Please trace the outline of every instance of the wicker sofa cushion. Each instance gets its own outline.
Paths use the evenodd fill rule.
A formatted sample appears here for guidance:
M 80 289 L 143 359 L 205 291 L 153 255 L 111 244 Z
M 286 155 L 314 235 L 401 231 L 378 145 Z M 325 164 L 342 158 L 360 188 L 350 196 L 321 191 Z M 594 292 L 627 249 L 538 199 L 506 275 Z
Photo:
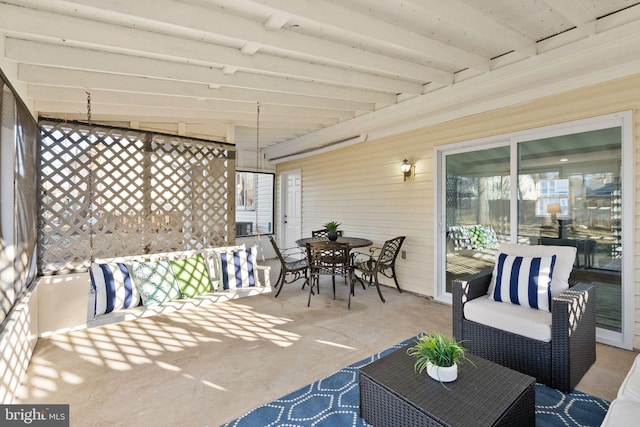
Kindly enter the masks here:
M 617 397 L 620 398 L 627 398 L 633 400 L 640 405 L 640 355 L 637 355 L 631 367 L 619 389 Z
M 522 245 L 518 244 L 501 243 L 498 250 L 496 257 L 501 253 L 505 253 L 509 255 L 513 255 L 529 257 L 548 257 L 556 255 L 556 261 L 554 268 L 551 284 L 551 293 L 552 297 L 557 296 L 569 288 L 568 280 L 574 265 L 577 250 L 575 247 L 567 246 Z M 489 289 L 489 293 L 493 292 L 495 285 L 495 277 L 492 277 Z
M 601 426 L 626 426 L 637 425 L 637 422 L 640 417 L 640 355 L 638 355 L 620 387 L 616 398 L 611 404 L 604 420 Z
M 464 304 L 464 317 L 469 320 L 474 322 L 506 331 L 544 342 L 551 342 L 551 332 L 552 316 L 551 312 L 531 308 L 526 306 L 504 303 L 491 300 L 488 295 L 483 297 L 477 298 Z
M 524 257 L 500 253 L 497 257 L 497 261 L 495 265 L 493 275 L 496 281 L 496 285 L 493 292 L 489 294 L 490 298 L 497 301 L 522 305 L 541 310 L 550 311 L 550 304 L 551 300 L 550 285 L 557 256 L 545 257 Z

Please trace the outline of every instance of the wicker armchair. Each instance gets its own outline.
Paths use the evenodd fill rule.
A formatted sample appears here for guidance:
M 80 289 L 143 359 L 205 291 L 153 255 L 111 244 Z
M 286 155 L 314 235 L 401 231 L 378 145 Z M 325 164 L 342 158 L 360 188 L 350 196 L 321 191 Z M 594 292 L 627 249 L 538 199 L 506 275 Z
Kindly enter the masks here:
M 535 377 L 537 381 L 564 392 L 571 392 L 583 376 L 595 361 L 595 324 L 596 298 L 594 285 L 577 283 L 551 300 L 551 342 L 540 341 L 465 319 L 465 305 L 478 298 L 487 297 L 492 274 L 492 270 L 488 270 L 461 280 L 453 280 L 453 334 L 457 340 L 464 340 L 464 345 L 470 352 L 507 367 Z M 496 306 L 511 304 L 502 302 L 495 302 Z

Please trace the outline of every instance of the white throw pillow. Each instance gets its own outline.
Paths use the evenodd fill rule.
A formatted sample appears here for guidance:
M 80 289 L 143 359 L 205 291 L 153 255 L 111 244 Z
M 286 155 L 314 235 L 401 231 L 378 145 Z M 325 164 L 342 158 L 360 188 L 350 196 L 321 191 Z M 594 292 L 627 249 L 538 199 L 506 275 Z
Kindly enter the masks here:
M 554 268 L 551 284 L 551 294 L 553 298 L 569 288 L 568 280 L 574 264 L 577 250 L 575 247 L 569 246 L 524 245 L 505 243 L 501 243 L 496 256 L 496 262 L 498 254 L 503 253 L 510 255 L 514 255 L 530 257 L 548 257 L 556 255 L 556 262 Z M 492 277 L 489 289 L 489 294 L 493 293 L 495 286 L 495 276 Z

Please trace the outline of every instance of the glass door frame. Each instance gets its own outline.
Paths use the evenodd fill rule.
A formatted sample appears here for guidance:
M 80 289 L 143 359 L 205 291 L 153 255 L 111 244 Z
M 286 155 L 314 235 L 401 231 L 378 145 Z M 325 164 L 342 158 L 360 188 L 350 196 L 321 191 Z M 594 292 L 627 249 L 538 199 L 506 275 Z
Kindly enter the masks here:
M 517 149 L 519 143 L 540 139 L 619 126 L 621 127 L 622 149 L 622 236 L 635 236 L 633 208 L 635 187 L 633 124 L 633 116 L 631 111 L 616 113 L 505 134 L 441 146 L 435 148 L 436 178 L 434 229 L 434 266 L 434 300 L 450 304 L 453 296 L 446 291 L 446 206 L 445 202 L 446 188 L 446 156 L 454 154 L 506 146 L 510 146 L 510 183 L 518 183 L 518 168 Z M 598 342 L 627 349 L 633 349 L 635 302 L 634 264 L 635 256 L 635 238 L 624 238 L 622 242 L 621 301 L 622 327 L 620 333 L 602 328 L 596 328 L 596 338 Z M 517 242 L 518 220 L 517 185 L 511 185 L 510 192 L 512 202 L 510 206 L 510 242 Z

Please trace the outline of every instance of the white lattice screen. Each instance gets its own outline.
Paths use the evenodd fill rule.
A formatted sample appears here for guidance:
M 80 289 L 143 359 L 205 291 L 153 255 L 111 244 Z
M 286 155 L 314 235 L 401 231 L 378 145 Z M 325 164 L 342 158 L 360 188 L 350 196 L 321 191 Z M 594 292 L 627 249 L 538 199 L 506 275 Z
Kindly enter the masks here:
M 233 190 L 235 178 L 235 153 L 232 145 L 127 129 L 121 129 L 78 123 L 69 123 L 52 120 L 41 120 L 42 137 L 41 150 L 41 204 L 39 212 L 39 267 L 41 274 L 86 270 L 92 257 L 99 258 L 194 249 L 235 243 L 235 206 Z

